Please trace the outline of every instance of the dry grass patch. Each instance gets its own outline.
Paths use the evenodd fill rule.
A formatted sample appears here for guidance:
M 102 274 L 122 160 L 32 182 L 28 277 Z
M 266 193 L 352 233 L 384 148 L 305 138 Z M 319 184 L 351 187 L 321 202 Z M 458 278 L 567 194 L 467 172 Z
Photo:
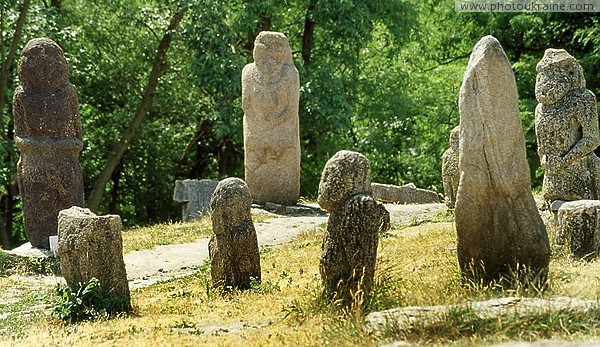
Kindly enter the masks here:
M 212 233 L 211 219 L 208 216 L 198 221 L 169 223 L 160 224 L 144 227 L 137 227 L 124 230 L 122 234 L 123 238 L 123 248 L 125 253 L 138 250 L 149 249 L 162 245 L 187 243 L 195 241 L 200 238 L 209 237 Z
M 122 234 L 123 236 L 123 243 L 124 253 L 138 250 L 149 249 L 162 245 L 179 244 L 193 242 L 201 238 L 209 238 L 212 234 L 212 226 L 210 217 L 206 216 L 200 220 L 187 222 L 171 222 L 142 227 L 136 227 L 124 230 Z M 254 223 L 263 222 L 272 218 L 280 217 L 266 212 L 264 213 L 257 213 L 252 216 Z
M 292 243 L 261 251 L 262 284 L 255 284 L 250 291 L 225 293 L 211 287 L 209 269 L 206 263 L 195 275 L 162 283 L 132 291 L 133 315 L 66 326 L 43 318 L 32 324 L 18 340 L 9 340 L 18 345 L 52 344 L 57 345 L 235 345 L 370 345 L 404 338 L 418 344 L 435 345 L 457 344 L 464 345 L 501 342 L 511 339 L 555 338 L 567 340 L 600 338 L 600 311 L 585 315 L 574 315 L 567 312 L 545 312 L 535 315 L 505 320 L 482 321 L 465 311 L 451 312 L 440 326 L 415 325 L 409 329 L 393 330 L 370 334 L 363 331 L 362 312 L 342 310 L 321 300 L 318 267 L 323 227 L 305 233 Z M 367 311 L 381 310 L 399 306 L 456 304 L 507 296 L 555 296 L 568 295 L 584 298 L 597 298 L 600 261 L 585 263 L 574 261 L 559 249 L 554 251 L 548 288 L 542 292 L 535 288 L 519 286 L 509 289 L 496 285 L 483 285 L 464 281 L 460 275 L 456 258 L 456 235 L 453 223 L 445 222 L 398 228 L 381 236 L 373 296 L 367 305 Z

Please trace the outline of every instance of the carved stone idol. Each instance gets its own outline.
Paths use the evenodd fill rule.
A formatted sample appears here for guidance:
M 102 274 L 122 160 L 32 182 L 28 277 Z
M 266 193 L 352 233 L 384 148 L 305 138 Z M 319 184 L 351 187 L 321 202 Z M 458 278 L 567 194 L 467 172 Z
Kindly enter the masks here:
M 539 155 L 542 165 L 545 169 L 542 194 L 546 201 L 563 200 L 598 199 L 599 188 L 598 169 L 600 160 L 593 152 L 600 144 L 595 94 L 585 88 L 585 80 L 581 66 L 572 56 L 562 49 L 547 49 L 543 58 L 537 65 L 537 75 L 535 91 L 538 102 L 535 113 L 535 124 Z
M 286 205 L 293 205 L 298 202 L 300 187 L 300 150 L 298 109 L 299 105 L 299 75 L 293 63 L 289 43 L 285 35 L 275 32 L 262 32 L 257 36 L 253 54 L 255 62 L 245 66 L 242 73 L 242 106 L 244 113 L 245 180 L 250 190 L 253 201 L 259 204 L 270 202 Z
M 442 179 L 446 203 L 448 207 L 453 208 L 455 207 L 456 197 L 458 191 L 459 177 L 458 163 L 459 155 L 459 141 L 460 127 L 458 126 L 453 128 L 450 135 L 450 147 L 443 153 L 442 160 Z
M 326 164 L 319 183 L 318 202 L 323 209 L 327 210 L 330 214 L 322 246 L 322 252 L 319 266 L 325 295 L 331 299 L 340 300 L 346 304 L 350 304 L 359 291 L 367 298 L 370 293 L 373 283 L 378 243 L 378 233 L 390 228 L 390 217 L 388 211 L 371 196 L 370 165 L 369 160 L 360 153 L 349 151 L 338 151 Z
M 57 234 L 57 218 L 60 211 L 74 206 L 83 206 L 84 199 L 82 174 L 78 156 L 83 146 L 76 89 L 68 80 L 69 68 L 61 48 L 52 40 L 42 38 L 29 41 L 22 52 L 18 65 L 18 71 L 21 84 L 15 91 L 13 105 L 16 141 L 20 154 L 18 165 L 18 179 L 22 203 L 24 228 L 27 238 L 34 247 L 49 249 L 49 236 Z

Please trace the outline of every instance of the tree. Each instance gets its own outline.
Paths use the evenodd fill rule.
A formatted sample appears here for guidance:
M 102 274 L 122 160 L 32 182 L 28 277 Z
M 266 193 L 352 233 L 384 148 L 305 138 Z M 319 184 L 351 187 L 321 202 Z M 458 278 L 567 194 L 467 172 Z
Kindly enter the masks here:
M 165 66 L 166 55 L 170 46 L 174 32 L 176 31 L 183 16 L 185 7 L 180 7 L 175 12 L 172 17 L 169 25 L 159 43 L 150 75 L 141 100 L 129 127 L 125 132 L 119 142 L 109 156 L 103 169 L 99 175 L 90 194 L 87 204 L 92 211 L 97 211 L 104 192 L 107 181 L 110 179 L 128 147 L 135 138 L 143 121 L 152 105 L 152 101 L 156 90 L 159 78 Z
M 0 243 L 3 249 L 10 248 L 19 242 L 20 237 L 19 233 L 13 232 L 13 216 L 15 208 L 14 197 L 17 193 L 17 185 L 14 179 L 14 160 L 16 153 L 12 136 L 12 131 L 5 129 L 4 118 L 5 120 L 4 111 L 8 94 L 8 83 L 11 71 L 14 65 L 17 48 L 20 43 L 24 24 L 29 10 L 30 0 L 23 0 L 18 16 L 14 25 L 14 30 L 10 42 L 7 53 L 2 49 L 2 60 L 0 68 L 0 128 L 1 138 L 3 145 L 3 156 L 2 189 L 0 197 L 0 211 L 2 212 L 0 218 Z M 3 6 L 0 9 L 0 29 L 4 34 L 5 16 L 8 9 Z M 5 39 L 2 34 L 0 39 L 3 49 L 4 47 Z

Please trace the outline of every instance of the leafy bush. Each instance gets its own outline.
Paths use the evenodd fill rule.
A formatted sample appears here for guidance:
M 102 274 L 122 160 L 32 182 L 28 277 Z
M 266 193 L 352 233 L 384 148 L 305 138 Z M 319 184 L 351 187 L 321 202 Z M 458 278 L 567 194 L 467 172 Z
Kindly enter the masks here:
M 93 278 L 86 284 L 80 283 L 73 292 L 68 286 L 59 284 L 56 287 L 57 298 L 50 309 L 51 316 L 72 323 L 84 320 L 95 319 L 102 317 L 109 317 L 119 312 L 127 312 L 131 309 L 129 298 L 118 298 L 106 297 L 102 290 L 101 285 L 98 279 Z

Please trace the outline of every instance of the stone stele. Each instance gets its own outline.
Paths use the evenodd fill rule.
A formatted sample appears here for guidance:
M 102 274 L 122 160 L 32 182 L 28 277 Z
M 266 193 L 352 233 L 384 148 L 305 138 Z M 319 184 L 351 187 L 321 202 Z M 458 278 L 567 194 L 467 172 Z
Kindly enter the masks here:
M 538 102 L 535 113 L 535 126 L 540 160 L 545 170 L 542 193 L 545 201 L 562 200 L 568 201 L 584 199 L 598 199 L 598 184 L 600 184 L 598 174 L 600 160 L 593 152 L 600 144 L 599 129 L 595 95 L 585 87 L 585 80 L 581 66 L 572 56 L 562 49 L 548 49 L 536 67 L 537 75 L 535 91 Z
M 199 220 L 210 212 L 210 201 L 219 181 L 206 179 L 198 180 L 187 179 L 185 180 L 176 180 L 173 198 L 176 202 L 182 203 L 182 220 L 185 222 L 195 220 Z
M 370 173 L 370 164 L 367 158 L 360 153 L 348 151 L 339 151 L 326 164 L 319 183 L 318 202 L 323 209 L 327 210 L 330 214 L 322 246 L 322 251 L 319 267 L 325 295 L 331 299 L 338 299 L 347 304 L 352 303 L 354 297 L 360 290 L 365 298 L 369 296 L 373 283 L 378 243 L 378 233 L 388 229 L 390 225 L 390 217 L 388 211 L 371 196 Z
M 445 198 L 445 202 L 450 209 L 455 207 L 457 191 L 458 191 L 459 177 L 458 161 L 459 157 L 459 143 L 460 127 L 458 126 L 452 129 L 449 141 L 451 146 L 442 154 L 442 178 Z
M 97 216 L 88 209 L 75 206 L 61 211 L 58 216 L 58 254 L 60 258 L 61 271 L 69 287 L 73 290 L 81 283 L 87 283 L 93 278 L 99 279 L 103 296 L 122 300 L 121 310 L 130 310 L 130 295 L 126 271 L 124 262 L 121 229 L 121 218 L 117 215 Z
M 557 240 L 562 244 L 566 243 L 574 256 L 581 258 L 590 258 L 597 255 L 600 248 L 600 200 L 577 200 L 579 201 L 566 202 L 559 208 L 557 216 Z
M 467 275 L 489 280 L 505 275 L 515 274 L 515 270 L 528 270 L 520 274 L 527 275 L 547 273 L 550 251 L 547 233 L 531 193 L 529 169 L 526 158 L 524 137 L 519 114 L 517 89 L 514 75 L 509 62 L 499 42 L 493 36 L 486 36 L 476 44 L 470 57 L 460 91 L 459 100 L 460 126 L 459 163 L 460 178 L 455 210 L 458 260 L 462 271 Z
M 251 199 L 249 190 L 244 181 L 238 178 L 226 178 L 219 183 L 214 193 L 210 204 L 213 234 L 209 242 L 209 255 L 211 262 L 211 274 L 213 285 L 217 287 L 244 289 L 248 289 L 253 280 L 260 284 L 261 275 L 260 261 L 257 236 L 251 217 Z
M 13 108 L 15 127 L 15 141 L 21 153 L 17 168 L 19 188 L 22 199 L 23 220 L 26 237 L 34 247 L 49 249 L 49 236 L 57 234 L 57 218 L 59 211 L 75 205 L 82 206 L 84 201 L 83 182 L 81 168 L 77 157 L 83 146 L 76 89 L 68 80 L 69 69 L 61 48 L 51 40 L 43 38 L 30 40 L 23 50 L 18 65 L 18 72 L 21 85 L 14 91 Z
M 245 179 L 255 203 L 262 204 L 270 202 L 286 205 L 295 205 L 299 197 L 300 187 L 300 148 L 298 108 L 299 104 L 299 75 L 293 63 L 288 39 L 282 33 L 272 32 L 261 32 L 256 39 L 253 54 L 255 62 L 245 66 L 242 73 L 242 107 L 244 112 L 243 125 L 245 160 Z

